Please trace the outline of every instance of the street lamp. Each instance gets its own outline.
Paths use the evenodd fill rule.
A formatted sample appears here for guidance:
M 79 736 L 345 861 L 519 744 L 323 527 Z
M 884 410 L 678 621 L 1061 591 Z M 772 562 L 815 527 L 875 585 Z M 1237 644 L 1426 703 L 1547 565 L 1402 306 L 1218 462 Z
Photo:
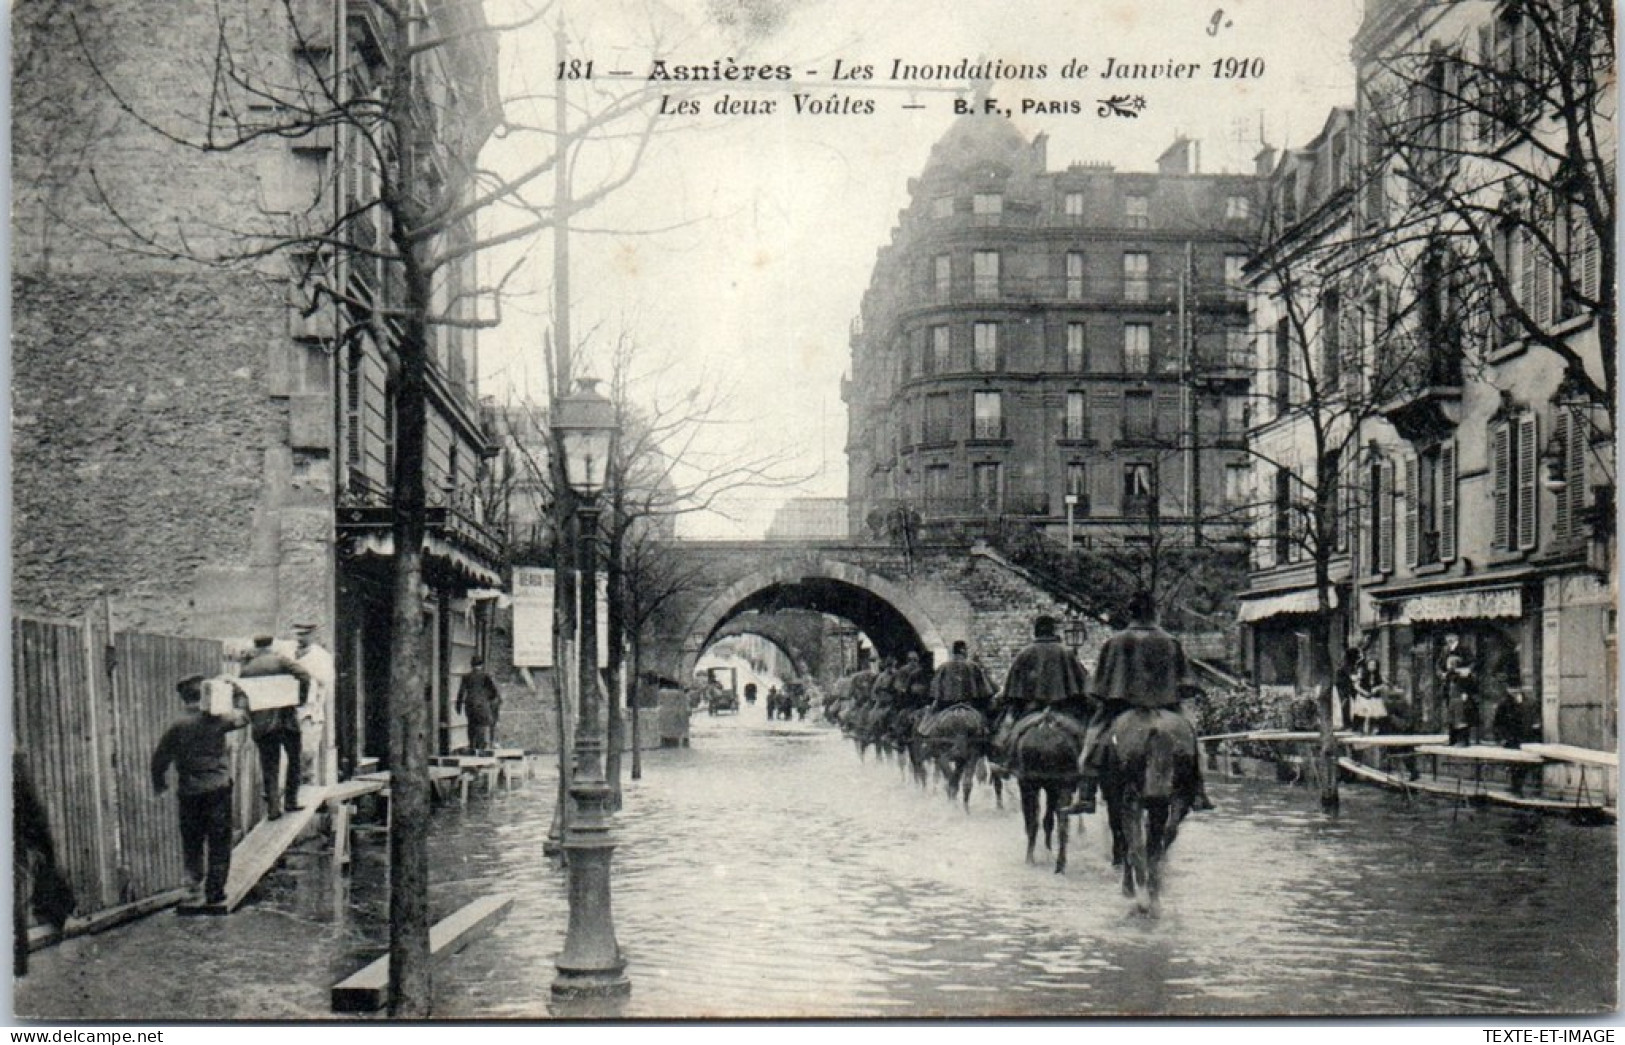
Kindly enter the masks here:
M 1066 642 L 1075 657 L 1083 646 L 1087 633 L 1087 626 L 1083 621 L 1075 618 L 1068 621 L 1065 627 Z
M 580 647 L 575 769 L 569 789 L 575 812 L 567 827 L 563 844 L 569 877 L 569 921 L 565 946 L 556 964 L 558 974 L 551 987 L 555 998 L 600 998 L 624 995 L 631 990 L 613 927 L 610 872 L 614 848 L 611 819 L 612 791 L 606 780 L 598 678 L 596 537 L 599 512 L 597 498 L 605 484 L 617 420 L 614 404 L 596 391 L 596 380 L 579 379 L 577 392 L 560 398 L 553 424 L 563 456 L 565 477 L 577 499 L 580 566 Z

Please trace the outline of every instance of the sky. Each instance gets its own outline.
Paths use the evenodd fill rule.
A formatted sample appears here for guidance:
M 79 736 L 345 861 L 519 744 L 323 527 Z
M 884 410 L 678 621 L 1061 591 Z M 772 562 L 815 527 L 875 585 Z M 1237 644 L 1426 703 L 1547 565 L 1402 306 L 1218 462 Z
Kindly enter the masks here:
M 787 65 L 789 87 L 734 83 L 687 85 L 700 113 L 663 115 L 632 179 L 579 220 L 570 238 L 571 317 L 584 358 L 578 372 L 607 376 L 608 345 L 623 336 L 639 346 L 635 372 L 649 375 L 632 395 L 666 400 L 697 385 L 721 398 L 690 453 L 703 468 L 741 454 L 774 456 L 794 488 L 744 490 L 715 511 L 683 518 L 679 532 L 694 537 L 759 537 L 779 504 L 789 496 L 842 497 L 846 487 L 841 379 L 850 369 L 850 331 L 880 247 L 886 243 L 933 144 L 951 125 L 962 80 L 894 81 L 893 61 L 926 66 L 984 60 L 1045 65 L 1045 78 L 998 82 L 993 93 L 1025 136 L 1048 133 L 1050 170 L 1076 162 L 1105 162 L 1121 170 L 1149 170 L 1176 134 L 1198 139 L 1204 172 L 1249 170 L 1260 143 L 1300 147 L 1316 133 L 1331 106 L 1352 103 L 1354 78 L 1348 52 L 1363 0 L 1025 0 L 960 0 L 952 5 L 908 0 L 557 0 L 541 23 L 503 35 L 500 45 L 509 132 L 486 149 L 485 165 L 513 173 L 535 163 L 547 143 L 521 128 L 551 125 L 556 68 L 553 25 L 562 15 L 573 58 L 594 62 L 594 81 L 568 84 L 572 100 L 586 104 L 647 87 L 653 58 L 684 64 Z M 544 232 L 485 262 L 494 275 L 514 269 L 502 327 L 481 336 L 481 391 L 502 401 L 546 400 L 541 341 L 551 322 L 552 238 Z M 1179 79 L 1102 80 L 1106 62 L 1195 65 L 1195 75 Z M 791 93 L 873 102 L 872 114 L 809 114 L 791 112 Z M 629 154 L 625 138 L 584 155 L 575 181 L 588 186 Z M 1098 101 L 1112 94 L 1142 95 L 1147 103 L 1136 118 L 1100 118 Z M 776 101 L 771 115 L 717 115 L 723 96 L 736 101 Z M 1021 115 L 1020 100 L 1078 103 L 1076 115 Z M 870 65 L 873 79 L 832 84 L 837 59 L 845 70 Z M 1227 57 L 1259 76 L 1216 78 L 1213 62 Z M 525 8 L 520 0 L 487 0 L 493 23 Z M 748 11 L 782 15 L 742 30 Z M 1084 78 L 1061 75 L 1080 62 L 1089 68 Z

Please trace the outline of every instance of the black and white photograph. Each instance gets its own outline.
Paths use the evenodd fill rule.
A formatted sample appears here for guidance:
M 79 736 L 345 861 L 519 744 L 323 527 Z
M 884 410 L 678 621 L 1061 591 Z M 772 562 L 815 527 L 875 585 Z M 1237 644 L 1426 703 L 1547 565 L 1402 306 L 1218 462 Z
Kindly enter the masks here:
M 610 1023 L 1351 1020 L 1602 1027 L 1619 1017 L 1615 5 L 1604 0 L 12 0 L 10 23 L 10 601 L 13 1025 Z

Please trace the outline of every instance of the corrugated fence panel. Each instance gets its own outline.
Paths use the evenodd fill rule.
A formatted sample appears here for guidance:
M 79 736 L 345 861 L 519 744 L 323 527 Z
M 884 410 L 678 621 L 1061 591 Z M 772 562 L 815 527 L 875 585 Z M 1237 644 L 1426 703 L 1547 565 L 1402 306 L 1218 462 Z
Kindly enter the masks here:
M 217 641 L 122 632 L 115 639 L 115 683 L 111 705 L 114 738 L 111 768 L 119 803 L 118 836 L 124 901 L 138 900 L 186 883 L 181 853 L 173 771 L 164 795 L 153 794 L 150 777 L 150 759 L 164 731 L 182 713 L 175 683 L 188 676 L 218 674 L 222 653 Z
M 101 908 L 110 888 L 104 870 L 106 851 L 96 829 L 99 800 L 97 769 L 89 710 L 92 698 L 85 661 L 84 631 L 77 625 L 64 622 L 18 619 L 13 624 L 16 742 L 26 758 L 53 832 L 59 864 L 75 891 L 81 915 Z

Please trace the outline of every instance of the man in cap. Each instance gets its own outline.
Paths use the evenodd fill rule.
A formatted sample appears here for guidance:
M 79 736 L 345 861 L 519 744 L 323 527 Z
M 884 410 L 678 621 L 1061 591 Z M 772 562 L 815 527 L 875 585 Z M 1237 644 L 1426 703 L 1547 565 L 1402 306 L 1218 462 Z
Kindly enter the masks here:
M 1155 600 L 1149 591 L 1136 591 L 1128 601 L 1128 626 L 1109 637 L 1101 649 L 1094 681 L 1094 695 L 1101 704 L 1092 722 L 1080 765 L 1081 774 L 1077 801 L 1068 812 L 1094 812 L 1096 792 L 1105 745 L 1101 742 L 1111 721 L 1126 708 L 1168 708 L 1183 714 L 1182 697 L 1194 689 L 1189 678 L 1189 666 L 1180 642 L 1158 626 Z M 1210 811 L 1213 807 L 1206 794 L 1198 756 L 1197 761 L 1193 809 Z
M 968 659 L 968 644 L 962 640 L 956 640 L 951 647 L 951 659 L 936 671 L 931 683 L 932 711 L 939 711 L 956 704 L 963 703 L 986 715 L 992 695 L 991 685 L 981 667 Z
M 301 736 L 302 777 L 314 783 L 331 783 L 322 770 L 321 761 L 325 758 L 327 749 L 325 728 L 328 710 L 336 682 L 336 669 L 333 656 L 319 641 L 319 626 L 313 622 L 301 622 L 293 626 L 297 642 L 295 661 L 308 672 L 311 679 L 309 697 L 297 713 Z
M 264 800 L 269 821 L 279 819 L 284 811 L 296 811 L 303 808 L 297 801 L 302 772 L 302 742 L 298 713 L 308 700 L 312 676 L 300 663 L 273 648 L 272 636 L 257 636 L 254 641 L 254 648 L 239 675 L 244 679 L 285 675 L 294 677 L 299 682 L 297 706 L 267 708 L 250 712 L 251 730 L 259 755 Z M 280 761 L 285 753 L 287 768 L 285 781 L 279 789 Z
M 455 703 L 456 712 L 462 713 L 466 709 L 470 746 L 476 750 L 489 749 L 495 744 L 495 732 L 502 701 L 496 683 L 484 669 L 484 658 L 477 655 L 472 659 L 470 671 L 462 677 Z
M 1059 713 L 1062 726 L 1074 731 L 1081 745 L 1089 715 L 1088 675 L 1076 657 L 1060 642 L 1055 617 L 1040 615 L 1033 622 L 1033 642 L 1020 651 L 1012 663 L 998 698 L 998 705 L 1009 710 L 1016 723 L 1002 747 L 1011 751 L 1027 725 L 1021 719 L 1033 712 L 1047 709 Z
M 172 764 L 176 769 L 179 823 L 185 868 L 191 881 L 190 902 L 223 905 L 230 864 L 232 840 L 232 779 L 226 747 L 226 734 L 249 725 L 246 694 L 223 679 L 215 684 L 232 686 L 234 707 L 221 711 L 202 708 L 205 676 L 193 674 L 176 684 L 186 712 L 164 732 L 152 756 L 150 771 L 154 792 L 163 795 L 167 785 L 167 771 Z

